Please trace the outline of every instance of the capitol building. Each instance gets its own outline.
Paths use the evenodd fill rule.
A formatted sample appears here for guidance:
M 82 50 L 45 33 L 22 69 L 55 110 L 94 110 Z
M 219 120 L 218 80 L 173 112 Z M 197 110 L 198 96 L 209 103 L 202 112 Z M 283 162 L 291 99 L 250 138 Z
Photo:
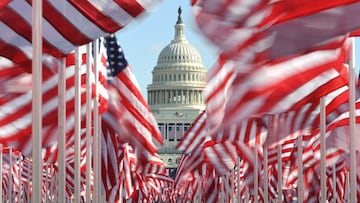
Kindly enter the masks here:
M 200 55 L 197 49 L 188 42 L 185 36 L 185 28 L 181 16 L 181 8 L 179 8 L 177 21 L 175 25 L 175 34 L 174 38 L 160 53 L 157 60 L 157 63 L 152 72 L 152 83 L 147 87 L 148 103 L 157 121 L 159 128 L 164 139 L 164 144 L 158 153 L 168 169 L 170 177 L 173 175 L 183 152 L 176 150 L 176 146 L 192 123 L 205 108 L 203 91 L 206 85 L 206 70 L 204 66 Z

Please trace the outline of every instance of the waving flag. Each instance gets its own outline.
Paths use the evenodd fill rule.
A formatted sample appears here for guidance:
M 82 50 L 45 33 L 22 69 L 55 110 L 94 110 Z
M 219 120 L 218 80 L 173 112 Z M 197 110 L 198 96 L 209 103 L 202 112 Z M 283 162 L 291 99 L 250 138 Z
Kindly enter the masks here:
M 274 60 L 300 54 L 319 49 L 332 49 L 341 46 L 341 37 L 359 28 L 360 24 L 351 17 L 356 14 L 359 9 L 360 5 L 359 1 L 349 0 L 345 1 L 335 0 L 330 2 L 314 4 L 310 1 L 279 1 L 257 0 L 249 2 L 207 0 L 203 0 L 194 5 L 198 7 L 196 15 L 196 20 L 201 32 L 210 40 L 215 44 L 231 59 L 235 60 L 242 66 L 238 67 L 242 70 L 248 69 L 247 64 L 268 62 L 270 60 Z M 290 32 L 288 31 L 296 28 L 297 32 Z
M 109 110 L 103 114 L 103 118 L 115 131 L 118 135 L 120 140 L 123 142 L 129 142 L 132 147 L 140 153 L 144 153 L 148 152 L 152 154 L 156 152 L 158 148 L 163 141 L 155 119 L 147 103 L 139 90 L 137 82 L 124 56 L 123 52 L 114 35 L 112 35 L 105 38 L 108 52 L 108 58 L 110 70 L 110 77 L 114 78 L 109 84 Z
M 155 4 L 159 0 L 145 0 L 115 1 L 111 0 L 103 1 L 80 1 L 72 0 L 68 1 L 62 0 L 44 0 L 43 5 L 43 51 L 57 57 L 63 56 L 69 53 L 77 46 L 85 44 L 109 33 L 114 33 L 132 21 L 141 14 L 146 12 L 149 8 Z M 0 38 L 0 55 L 8 58 L 18 64 L 30 64 L 31 57 L 31 48 L 32 44 L 31 39 L 32 22 L 31 21 L 32 5 L 30 1 L 14 0 L 3 2 L 0 8 L 0 28 L 2 31 Z
M 31 74 L 27 72 L 21 67 L 11 64 L 14 66 L 6 67 L 0 67 L 0 80 L 6 89 L 0 93 L 0 142 L 7 145 L 15 147 L 28 157 L 31 151 L 31 131 L 32 125 L 31 108 L 33 92 L 30 89 L 18 86 L 26 81 L 25 87 L 32 85 Z M 42 112 L 44 129 L 43 132 L 43 147 L 47 147 L 51 146 L 56 142 L 58 119 L 57 115 L 58 107 L 58 83 L 59 79 L 58 71 L 59 65 L 54 57 L 44 57 L 44 70 L 42 88 L 43 108 Z M 74 104 L 75 92 L 74 88 L 75 61 L 75 57 L 74 53 L 70 53 L 65 58 L 66 68 L 65 72 L 66 82 L 66 108 L 67 124 L 66 132 L 72 134 L 74 123 Z M 86 73 L 86 58 L 89 57 L 85 51 L 81 49 L 80 58 L 80 74 L 82 78 L 81 98 L 82 118 L 85 118 L 86 108 L 86 101 L 85 103 L 86 93 L 85 81 Z M 105 111 L 108 97 L 107 92 L 104 71 L 100 75 L 100 90 L 99 94 L 100 102 L 99 108 L 101 113 Z M 99 70 L 106 70 L 106 62 L 99 64 Z M 94 75 L 91 73 L 92 81 L 94 81 Z M 94 93 L 94 84 L 92 84 L 93 92 Z M 94 98 L 94 94 L 91 97 Z

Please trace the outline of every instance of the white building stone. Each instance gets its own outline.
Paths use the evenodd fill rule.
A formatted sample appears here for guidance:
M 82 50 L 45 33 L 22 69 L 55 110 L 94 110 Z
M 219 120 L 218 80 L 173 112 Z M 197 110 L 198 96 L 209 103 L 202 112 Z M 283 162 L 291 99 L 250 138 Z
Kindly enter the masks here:
M 148 102 L 157 121 L 164 140 L 164 146 L 158 152 L 171 174 L 175 168 L 176 168 L 182 153 L 176 149 L 176 146 L 192 123 L 205 108 L 203 91 L 206 85 L 205 76 L 206 78 L 206 70 L 204 66 L 200 55 L 197 49 L 188 42 L 185 36 L 185 26 L 182 21 L 181 14 L 181 8 L 178 9 L 178 19 L 175 25 L 175 34 L 174 38 L 160 53 L 158 57 L 157 63 L 152 72 L 152 83 L 147 88 Z

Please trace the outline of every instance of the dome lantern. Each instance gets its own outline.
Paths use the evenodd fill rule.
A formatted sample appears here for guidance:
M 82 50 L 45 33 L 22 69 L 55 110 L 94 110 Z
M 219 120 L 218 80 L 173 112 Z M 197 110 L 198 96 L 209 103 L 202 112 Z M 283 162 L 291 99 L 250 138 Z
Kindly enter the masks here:
M 175 26 L 175 36 L 173 41 L 171 42 L 175 42 L 186 41 L 185 36 L 184 29 L 185 31 L 185 26 L 182 21 L 181 15 L 182 11 L 180 6 L 179 8 L 178 11 L 178 18 L 177 22 Z

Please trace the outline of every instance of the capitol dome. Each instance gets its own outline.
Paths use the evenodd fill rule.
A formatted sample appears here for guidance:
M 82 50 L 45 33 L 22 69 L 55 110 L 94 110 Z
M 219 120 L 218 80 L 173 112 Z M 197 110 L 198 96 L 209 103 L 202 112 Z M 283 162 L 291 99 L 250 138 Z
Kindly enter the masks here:
M 202 60 L 200 55 L 197 49 L 189 43 L 188 42 L 185 38 L 180 40 L 175 38 L 175 40 L 174 40 L 161 51 L 157 61 L 157 66 L 154 68 L 158 68 L 163 67 L 169 64 L 179 63 L 188 63 L 202 65 Z
M 160 53 L 157 60 L 157 63 L 152 72 L 152 84 L 148 85 L 147 89 L 148 91 L 148 103 L 153 110 L 162 107 L 191 106 L 195 107 L 200 105 L 202 109 L 204 105 L 203 90 L 206 85 L 206 71 L 204 65 L 203 65 L 201 56 L 198 50 L 188 42 L 185 36 L 185 26 L 182 21 L 181 14 L 181 8 L 179 8 L 177 21 L 175 25 L 175 34 L 174 38 Z

